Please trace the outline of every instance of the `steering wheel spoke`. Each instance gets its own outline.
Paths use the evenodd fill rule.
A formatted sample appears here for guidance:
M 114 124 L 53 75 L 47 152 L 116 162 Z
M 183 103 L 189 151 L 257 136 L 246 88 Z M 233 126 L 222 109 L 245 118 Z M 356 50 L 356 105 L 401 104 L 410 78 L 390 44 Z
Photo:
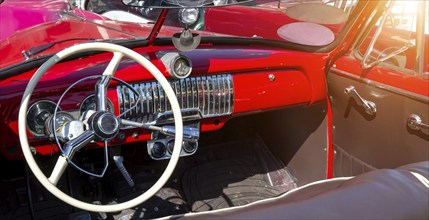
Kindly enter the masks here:
M 119 52 L 113 52 L 113 57 L 104 71 L 101 78 L 97 83 L 95 87 L 96 93 L 95 91 L 96 97 L 96 111 L 103 111 L 107 110 L 107 90 L 111 80 L 119 65 L 124 55 L 123 53 Z
M 63 174 L 68 165 L 68 163 L 67 158 L 62 155 L 58 157 L 58 159 L 52 172 L 49 178 L 48 178 L 50 182 L 54 185 L 56 185 Z
M 108 75 L 103 75 L 98 81 L 95 87 L 96 93 L 95 91 L 96 103 L 96 111 L 103 111 L 107 110 L 107 89 L 110 83 L 112 77 Z
M 56 185 L 59 180 L 63 174 L 69 163 L 68 160 L 71 160 L 75 152 L 76 152 L 81 149 L 93 140 L 94 140 L 95 135 L 94 131 L 90 130 L 87 130 L 76 138 L 67 142 L 64 146 L 63 155 L 60 155 L 50 176 L 48 179 L 52 184 Z
M 115 52 L 113 53 L 113 57 L 112 59 L 103 73 L 104 76 L 108 76 L 112 77 L 116 71 L 124 54 L 120 52 Z
M 69 159 L 73 158 L 75 152 L 76 152 L 91 142 L 95 137 L 95 132 L 92 130 L 87 130 L 81 134 L 77 137 L 76 138 L 69 141 L 64 145 L 63 150 L 64 156 Z

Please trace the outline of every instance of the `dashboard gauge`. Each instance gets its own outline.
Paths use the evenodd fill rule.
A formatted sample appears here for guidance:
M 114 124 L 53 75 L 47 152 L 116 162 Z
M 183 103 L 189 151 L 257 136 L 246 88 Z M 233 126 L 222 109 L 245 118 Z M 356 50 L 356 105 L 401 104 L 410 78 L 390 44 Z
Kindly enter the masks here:
M 174 76 L 178 78 L 185 78 L 191 74 L 192 69 L 192 65 L 190 59 L 182 55 L 177 56 L 172 62 L 172 71 Z
M 55 127 L 57 130 L 69 122 L 74 120 L 74 118 L 71 114 L 67 112 L 61 111 L 62 112 L 57 112 L 55 119 Z M 53 115 L 51 115 L 46 121 L 45 127 L 48 134 L 53 134 L 53 126 L 52 122 L 53 118 Z
M 169 52 L 167 53 L 158 55 L 160 58 L 163 64 L 166 66 L 169 73 L 172 77 L 178 79 L 182 79 L 187 77 L 191 74 L 192 70 L 192 63 L 190 59 L 186 55 L 177 53 L 178 52 Z
M 41 100 L 31 105 L 27 113 L 27 127 L 31 133 L 37 136 L 40 136 L 45 135 L 45 129 L 46 121 L 49 117 L 53 115 L 56 105 L 54 102 L 47 100 Z
M 87 97 L 82 101 L 82 102 L 80 106 L 80 115 L 83 115 L 86 111 L 90 110 L 94 110 L 95 112 L 96 104 L 96 99 L 95 95 L 91 95 Z M 108 98 L 107 104 L 107 108 L 110 112 L 114 113 L 114 108 L 112 103 Z

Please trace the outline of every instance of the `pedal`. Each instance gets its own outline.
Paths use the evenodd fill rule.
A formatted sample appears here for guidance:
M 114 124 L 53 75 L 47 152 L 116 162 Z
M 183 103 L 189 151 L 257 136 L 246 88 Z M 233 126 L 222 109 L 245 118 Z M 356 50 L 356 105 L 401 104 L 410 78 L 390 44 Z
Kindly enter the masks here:
M 124 158 L 121 156 L 113 156 L 113 159 L 117 167 L 126 180 L 130 187 L 134 187 L 135 184 L 130 175 L 123 164 L 123 162 Z

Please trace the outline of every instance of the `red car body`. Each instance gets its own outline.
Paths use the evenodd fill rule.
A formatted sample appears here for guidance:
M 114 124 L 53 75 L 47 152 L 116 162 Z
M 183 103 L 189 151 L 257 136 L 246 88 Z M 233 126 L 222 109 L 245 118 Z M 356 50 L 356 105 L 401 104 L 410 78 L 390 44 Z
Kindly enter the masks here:
M 342 176 L 353 176 L 361 174 L 371 182 L 371 175 L 394 175 L 391 169 L 408 164 L 428 160 L 428 135 L 426 129 L 413 130 L 406 117 L 417 113 L 427 125 L 429 114 L 429 83 L 423 75 L 404 74 L 403 69 L 375 65 L 369 68 L 362 68 L 362 56 L 374 35 L 375 18 L 381 17 L 385 9 L 379 1 L 362 1 L 346 23 L 325 25 L 335 36 L 335 42 L 324 46 L 308 46 L 286 41 L 276 33 L 280 27 L 300 21 L 290 17 L 280 8 L 233 6 L 205 9 L 204 30 L 196 31 L 203 39 L 198 47 L 192 51 L 179 52 L 168 37 L 183 31 L 181 27 L 162 26 L 153 42 L 138 36 L 151 36 L 157 24 L 143 24 L 115 21 L 90 12 L 72 8 L 67 2 L 59 0 L 47 0 L 35 5 L 33 1 L 17 1 L 7 0 L 0 4 L 1 21 L 0 50 L 2 55 L 0 65 L 0 165 L 19 162 L 24 159 L 21 147 L 18 117 L 24 91 L 42 64 L 63 49 L 88 42 L 113 42 L 130 48 L 147 59 L 171 82 L 175 81 L 182 85 L 175 92 L 183 109 L 197 109 L 186 99 L 202 95 L 202 106 L 213 104 L 214 114 L 198 119 L 198 130 L 202 134 L 198 151 L 193 155 L 181 158 L 183 166 L 167 185 L 184 187 L 177 191 L 189 199 L 194 187 L 184 188 L 190 182 L 206 182 L 228 189 L 230 182 L 215 184 L 209 181 L 209 176 L 226 176 L 229 168 L 207 171 L 205 178 L 181 180 L 179 178 L 191 178 L 193 167 L 203 170 L 205 162 L 220 158 L 227 160 L 241 154 L 249 158 L 262 154 L 251 147 L 261 142 L 293 175 L 292 182 L 295 188 L 311 183 Z M 56 103 L 71 84 L 89 76 L 101 75 L 111 61 L 113 55 L 106 53 L 93 53 L 62 61 L 47 71 L 33 92 L 29 106 L 44 99 Z M 121 129 L 116 136 L 108 140 L 110 150 L 121 152 L 130 164 L 150 163 L 150 167 L 163 166 L 162 162 L 151 160 L 145 146 L 158 138 L 152 131 L 141 129 Z M 194 218 L 279 218 L 284 217 L 305 218 L 305 214 L 295 216 L 293 195 L 284 207 L 287 213 L 282 213 L 282 198 L 253 203 L 244 207 L 243 211 L 223 208 L 247 203 L 220 205 L 219 212 L 202 212 Z M 156 80 L 150 71 L 131 59 L 123 59 L 114 76 L 138 89 Z M 182 209 L 180 204 L 172 208 L 163 202 L 170 201 L 163 198 L 160 203 L 146 204 L 145 209 L 155 210 L 155 215 L 149 214 L 143 218 L 159 217 L 177 214 L 186 218 L 188 212 L 198 212 L 207 197 L 200 200 L 188 200 L 189 207 Z M 84 100 L 94 93 L 94 81 L 88 81 L 77 84 L 61 103 L 61 111 L 79 112 Z M 427 196 L 417 197 L 412 192 L 401 202 L 387 189 L 379 194 L 387 196 L 395 211 L 407 201 L 416 205 L 403 213 L 383 212 L 387 216 L 409 217 L 411 212 L 420 217 L 429 215 L 421 201 L 427 201 Z M 41 161 L 51 161 L 51 155 L 63 154 L 48 136 L 38 134 L 27 129 L 28 140 L 33 152 Z M 192 61 L 192 72 L 188 80 L 173 78 L 170 65 L 165 63 L 164 55 L 171 52 L 178 53 Z M 335 201 L 343 201 L 343 196 L 325 198 L 309 206 L 305 196 L 303 207 L 313 207 L 307 212 L 330 218 L 347 216 L 354 218 L 353 211 L 338 205 L 344 212 L 333 209 L 317 209 L 325 200 L 328 207 L 335 207 Z M 118 81 L 112 81 L 106 93 L 117 116 L 126 109 Z M 0 217 L 19 218 L 23 204 L 12 206 L 8 202 L 13 196 L 1 191 Z M 93 188 L 102 189 L 94 194 L 108 195 L 109 188 L 90 178 L 89 185 L 70 185 L 69 189 L 82 189 L 85 199 L 94 197 Z M 233 85 L 230 113 L 222 114 L 214 108 L 228 92 L 223 80 L 229 76 Z M 414 55 L 418 49 L 412 48 L 404 53 L 407 59 L 405 68 L 413 69 L 416 64 L 423 62 L 423 73 L 428 72 L 428 46 L 423 51 L 424 60 L 417 60 Z M 402 168 L 405 177 L 399 175 L 398 181 L 418 181 L 410 177 L 408 170 L 412 170 L 427 178 L 427 162 L 417 168 Z M 93 152 L 102 151 L 103 142 L 90 144 L 87 151 L 81 150 L 88 160 L 99 161 L 100 157 L 91 157 Z M 377 113 L 369 114 L 360 103 L 372 100 L 377 105 Z M 376 194 L 368 188 L 342 195 L 346 198 L 358 195 Z M 364 207 L 357 218 L 377 215 L 376 209 Z M 15 184 L 14 174 L 2 170 L 5 184 Z M 191 82 L 200 80 L 208 86 L 194 92 Z M 392 32 L 381 34 L 380 40 L 390 46 Z M 345 95 L 344 91 L 352 86 L 360 96 Z M 346 183 L 328 189 L 337 194 Z M 51 44 L 46 49 L 32 53 L 35 47 Z M 285 188 L 286 179 L 275 182 L 275 178 L 269 180 Z M 424 194 L 426 188 L 418 186 L 414 192 Z M 309 203 L 325 194 L 311 195 Z M 139 181 L 140 170 L 130 172 Z M 395 189 L 395 181 L 385 186 L 390 190 Z M 158 212 L 158 207 L 168 207 L 164 214 Z M 115 191 L 114 198 L 121 202 L 120 193 Z M 156 94 L 151 86 L 153 96 L 161 99 L 161 93 Z M 77 217 L 78 212 L 72 211 L 66 215 Z M 388 205 L 380 204 L 380 210 L 389 209 Z M 78 171 L 69 171 L 72 175 L 81 177 Z M 112 186 L 121 181 L 108 179 Z M 424 38 L 426 46 L 429 40 L 427 33 Z M 36 213 L 42 219 L 50 216 Z M 124 211 L 112 218 L 128 214 Z M 47 168 L 56 163 L 48 162 Z M 129 156 L 133 150 L 138 153 Z M 154 168 L 149 172 L 156 173 Z

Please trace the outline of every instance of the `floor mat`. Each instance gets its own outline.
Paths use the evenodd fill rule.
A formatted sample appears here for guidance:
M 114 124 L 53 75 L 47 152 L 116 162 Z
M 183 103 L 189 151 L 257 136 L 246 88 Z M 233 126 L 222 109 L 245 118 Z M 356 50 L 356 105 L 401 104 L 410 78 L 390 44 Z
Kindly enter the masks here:
M 261 140 L 249 140 L 206 147 L 199 156 L 199 160 L 204 162 L 190 169 L 184 176 L 182 180 L 185 197 L 193 212 L 207 211 L 248 204 L 260 200 L 275 197 L 296 187 L 294 178 L 280 161 L 269 151 Z
M 189 212 L 187 203 L 182 198 L 181 193 L 177 186 L 171 187 L 167 184 L 152 197 L 143 203 L 134 208 L 125 210 L 119 213 L 113 214 L 113 219 L 151 219 L 176 214 L 180 214 Z M 129 171 L 135 183 L 133 188 L 130 187 L 121 174 L 117 173 L 115 177 L 112 181 L 114 187 L 114 191 L 117 197 L 118 202 L 123 202 L 134 198 L 142 194 L 155 184 L 163 170 L 161 170 L 159 166 L 152 169 L 143 166 L 141 167 L 130 167 Z M 139 172 L 132 172 L 137 171 Z

